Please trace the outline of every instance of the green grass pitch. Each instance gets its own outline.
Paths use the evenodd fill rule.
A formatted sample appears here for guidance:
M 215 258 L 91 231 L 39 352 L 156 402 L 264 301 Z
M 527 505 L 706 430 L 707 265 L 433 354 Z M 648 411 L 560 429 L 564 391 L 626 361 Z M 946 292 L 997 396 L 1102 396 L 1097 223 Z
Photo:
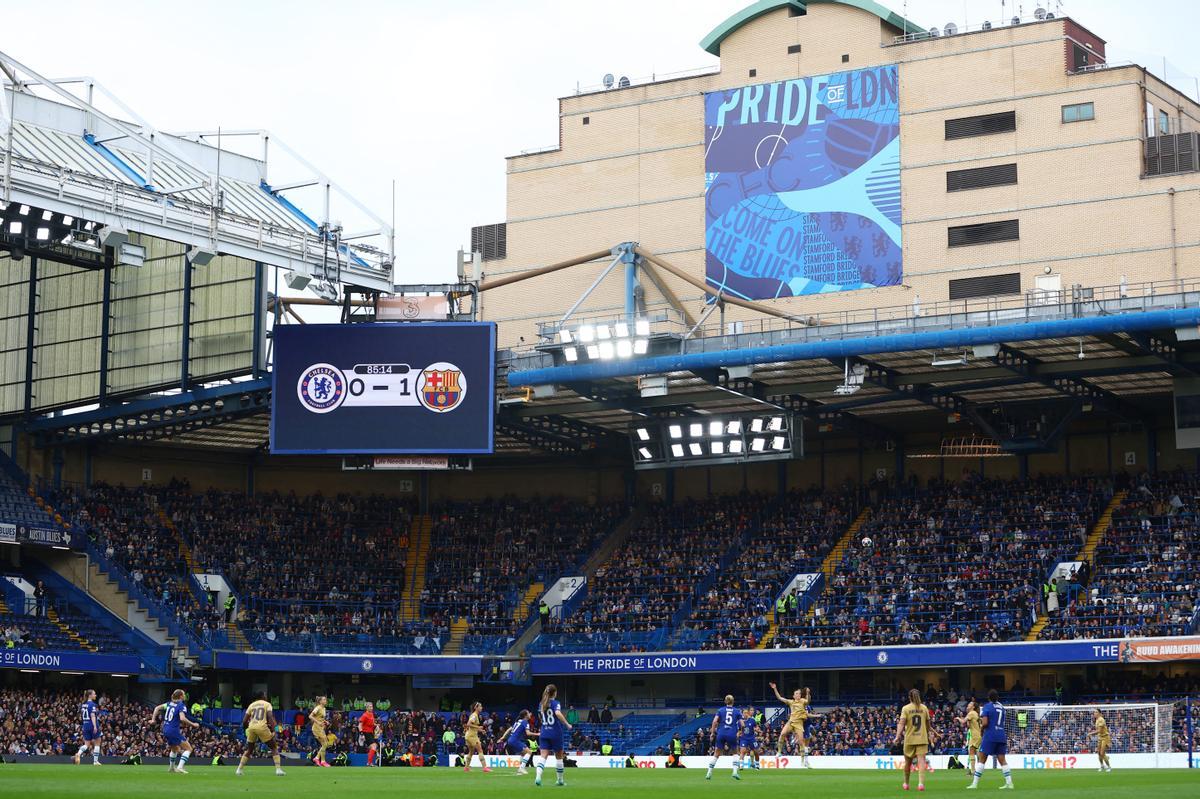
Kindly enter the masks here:
M 338 797 L 463 797 L 466 792 L 482 796 L 526 794 L 611 799 L 616 796 L 690 799 L 798 796 L 840 798 L 917 796 L 915 774 L 911 792 L 901 791 L 902 773 L 894 771 L 762 771 L 746 773 L 740 782 L 733 782 L 727 769 L 717 771 L 711 781 L 705 781 L 703 769 L 671 770 L 632 770 L 568 769 L 566 788 L 555 787 L 553 772 L 547 772 L 544 786 L 535 789 L 531 776 L 517 776 L 512 769 L 498 769 L 488 774 L 439 768 L 417 769 L 316 768 L 294 765 L 283 778 L 275 776 L 271 767 L 251 767 L 243 777 L 235 776 L 233 767 L 190 766 L 188 775 L 168 774 L 164 766 L 89 766 L 0 764 L 0 797 L 70 797 L 74 799 L 168 799 L 179 797 Z M 1120 770 L 1105 774 L 1088 771 L 1014 771 L 1016 793 L 1054 799 L 1127 799 L 1131 797 L 1200 798 L 1200 770 Z M 928 776 L 926 795 L 969 797 L 986 793 L 995 795 L 1003 779 L 990 770 L 975 793 L 964 790 L 970 779 L 961 771 L 940 771 Z

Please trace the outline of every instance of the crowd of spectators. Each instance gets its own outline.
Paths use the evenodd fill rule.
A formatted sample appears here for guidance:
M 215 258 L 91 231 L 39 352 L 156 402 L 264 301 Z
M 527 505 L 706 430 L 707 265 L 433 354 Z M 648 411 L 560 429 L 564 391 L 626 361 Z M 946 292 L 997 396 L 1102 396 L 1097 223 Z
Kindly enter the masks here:
M 516 634 L 518 619 L 516 612 L 529 586 L 535 582 L 549 583 L 579 566 L 626 512 L 623 504 L 613 502 L 592 504 L 557 498 L 526 500 L 505 499 L 449 504 L 434 511 L 434 540 L 439 543 L 430 552 L 422 601 L 423 613 L 468 619 L 468 636 L 510 639 Z
M 1053 565 L 1074 555 L 1086 539 L 1089 528 L 1113 492 L 1111 484 L 1098 478 L 1069 477 L 1014 480 L 967 479 L 957 483 L 932 482 L 926 489 L 899 492 L 876 503 L 859 540 L 849 542 L 835 575 L 809 616 L 789 619 L 776 636 L 775 646 L 855 646 L 1020 640 L 1036 619 L 1041 585 Z
M 638 527 L 589 581 L 587 598 L 564 618 L 552 619 L 548 631 L 551 635 L 564 634 L 588 643 L 628 650 L 640 648 L 638 635 L 670 628 L 675 616 L 688 601 L 698 598 L 698 588 L 715 575 L 727 554 L 737 549 L 756 523 L 764 499 L 749 494 L 673 505 L 661 504 L 648 508 Z
M 792 493 L 781 499 L 765 503 L 761 517 L 732 564 L 721 572 L 710 588 L 698 599 L 684 628 L 701 634 L 700 648 L 710 650 L 754 648 L 762 638 L 768 623 L 766 617 L 794 575 L 819 571 L 822 560 L 848 525 L 852 497 L 812 492 Z
M 1039 635 L 1043 639 L 1096 638 L 1122 638 L 1130 635 L 1153 636 L 1190 634 L 1195 629 L 1197 594 L 1200 590 L 1200 518 L 1196 512 L 1200 499 L 1200 474 L 1183 471 L 1139 478 L 1114 514 L 1111 526 L 1100 542 L 1094 556 L 1094 566 L 1085 563 L 1082 575 L 1075 577 L 1059 610 L 1050 613 L 1049 622 Z
M 80 707 L 83 691 L 35 690 L 0 688 L 0 751 L 4 756 L 19 755 L 74 755 L 81 744 Z M 160 724 L 151 723 L 152 707 L 117 696 L 103 695 L 98 698 L 102 757 L 127 759 L 133 756 L 159 756 L 166 752 Z M 206 762 L 216 756 L 235 756 L 242 748 L 237 738 L 216 732 L 210 727 L 202 726 L 189 732 L 188 737 L 196 752 Z

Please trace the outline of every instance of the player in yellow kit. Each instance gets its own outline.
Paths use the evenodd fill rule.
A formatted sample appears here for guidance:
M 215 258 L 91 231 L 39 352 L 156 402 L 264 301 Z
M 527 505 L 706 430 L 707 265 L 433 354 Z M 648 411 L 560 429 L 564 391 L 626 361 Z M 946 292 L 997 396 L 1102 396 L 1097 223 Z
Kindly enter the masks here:
M 484 772 L 490 772 L 491 770 L 486 761 L 479 735 L 484 728 L 481 718 L 481 714 L 483 707 L 481 703 L 477 702 L 472 705 L 472 710 L 464 727 L 464 736 L 468 750 L 464 767 L 464 771 L 469 772 L 474 757 L 477 753 Z
M 782 755 L 787 738 L 791 735 L 794 744 L 802 757 L 802 765 L 806 768 L 811 768 L 808 757 L 809 753 L 805 735 L 805 728 L 808 717 L 818 715 L 808 711 L 811 700 L 811 692 L 808 688 L 798 689 L 794 691 L 792 700 L 786 699 L 778 692 L 776 684 L 772 682 L 770 686 L 778 700 L 789 707 L 789 718 L 781 730 L 777 745 L 777 754 Z
M 1099 760 L 1099 772 L 1111 772 L 1112 768 L 1108 755 L 1108 750 L 1111 744 L 1111 736 L 1106 721 L 1097 707 L 1094 711 L 1094 731 L 1088 735 L 1097 739 L 1097 752 Z
M 254 750 L 255 745 L 260 742 L 269 745 L 277 776 L 282 776 L 286 773 L 281 769 L 281 760 L 277 742 L 273 731 L 276 724 L 272 706 L 265 691 L 260 691 L 245 711 L 242 724 L 246 739 L 246 745 L 235 774 L 241 775 Z
M 897 725 L 895 743 L 899 744 L 903 738 L 905 763 L 904 767 L 905 775 L 903 789 L 909 791 L 909 779 L 915 760 L 918 776 L 918 791 L 925 791 L 923 781 L 928 747 L 937 739 L 929 724 L 930 716 L 928 707 L 922 704 L 920 692 L 915 688 L 909 691 L 910 702 L 902 708 Z
M 969 756 L 968 770 L 973 773 L 975 761 L 977 757 L 982 733 L 977 703 L 973 699 L 968 703 L 966 714 L 962 717 L 957 717 L 955 720 L 967 728 L 967 748 Z
M 316 703 L 309 715 L 313 736 L 319 747 L 313 760 L 317 766 L 330 767 L 325 757 L 328 747 L 335 745 L 337 741 L 337 737 L 327 730 L 328 719 L 327 714 L 327 696 L 317 696 Z

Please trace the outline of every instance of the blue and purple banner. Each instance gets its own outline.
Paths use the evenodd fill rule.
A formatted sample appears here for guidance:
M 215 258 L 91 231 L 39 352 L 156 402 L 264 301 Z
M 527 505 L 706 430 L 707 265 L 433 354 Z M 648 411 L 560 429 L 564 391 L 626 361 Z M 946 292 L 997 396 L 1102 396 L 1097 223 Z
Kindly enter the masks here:
M 885 66 L 731 89 L 705 94 L 706 246 L 707 283 L 729 295 L 758 300 L 901 284 L 902 274 L 898 66 Z

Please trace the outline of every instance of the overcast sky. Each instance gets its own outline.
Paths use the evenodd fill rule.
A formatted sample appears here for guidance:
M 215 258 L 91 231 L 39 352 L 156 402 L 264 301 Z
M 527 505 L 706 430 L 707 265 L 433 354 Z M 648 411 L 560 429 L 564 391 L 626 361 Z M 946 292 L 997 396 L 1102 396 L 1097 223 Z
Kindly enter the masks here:
M 412 0 L 208 0 L 204 3 L 54 0 L 50 3 L 6 3 L 0 49 L 49 77 L 92 75 L 161 130 L 264 128 L 281 137 L 385 218 L 391 214 L 391 183 L 397 181 L 397 282 L 452 281 L 457 248 L 469 243 L 470 226 L 504 220 L 505 156 L 557 143 L 557 97 L 600 82 L 606 72 L 638 78 L 716 64 L 697 44 L 708 31 L 751 0 L 535 0 L 427 2 Z M 1164 55 L 1169 61 L 1173 82 L 1194 95 L 1200 60 L 1194 37 L 1200 18 L 1197 0 L 1065 0 L 1062 9 L 1110 43 L 1110 60 L 1134 60 L 1161 72 Z M 969 24 L 1001 19 L 1001 0 L 908 0 L 908 18 L 924 25 Z M 1031 17 L 1037 2 L 1023 1 L 1023 12 Z M 884 4 L 902 12 L 902 0 Z

